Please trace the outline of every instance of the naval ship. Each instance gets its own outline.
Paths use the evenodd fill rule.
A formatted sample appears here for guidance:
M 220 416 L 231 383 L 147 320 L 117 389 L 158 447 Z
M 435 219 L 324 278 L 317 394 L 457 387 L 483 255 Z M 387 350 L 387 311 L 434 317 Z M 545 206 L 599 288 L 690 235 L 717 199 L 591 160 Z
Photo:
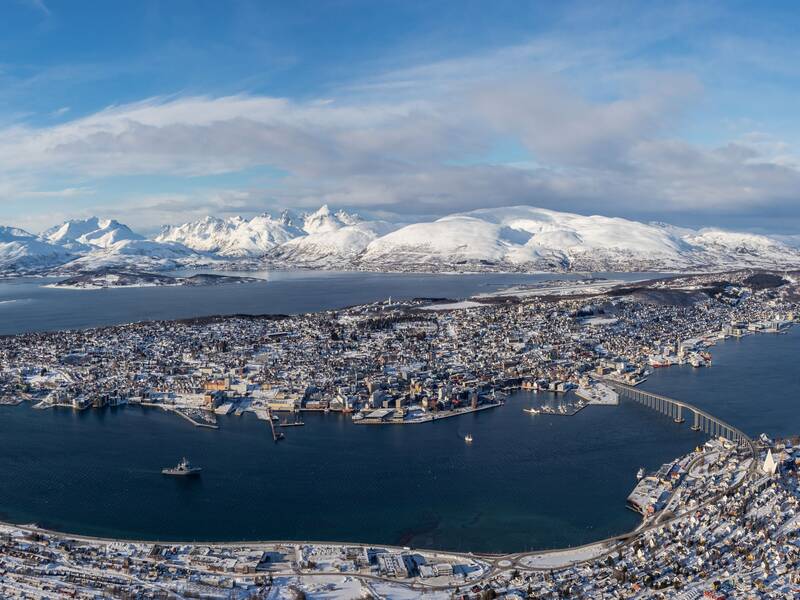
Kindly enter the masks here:
M 185 457 L 174 467 L 162 469 L 162 474 L 178 476 L 183 476 L 196 475 L 200 473 L 202 469 L 200 467 L 192 466 Z

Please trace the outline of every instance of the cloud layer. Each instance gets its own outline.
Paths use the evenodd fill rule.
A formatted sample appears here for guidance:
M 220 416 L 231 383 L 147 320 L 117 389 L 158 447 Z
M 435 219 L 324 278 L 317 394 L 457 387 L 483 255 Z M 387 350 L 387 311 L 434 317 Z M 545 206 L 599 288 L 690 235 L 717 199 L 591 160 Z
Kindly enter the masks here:
M 340 88 L 324 98 L 302 100 L 256 95 L 158 97 L 107 109 L 47 127 L 20 123 L 0 128 L 0 196 L 5 199 L 64 198 L 63 212 L 68 213 L 70 197 L 97 194 L 94 183 L 121 176 L 185 178 L 188 190 L 173 194 L 152 190 L 127 197 L 122 205 L 113 198 L 97 198 L 97 208 L 116 214 L 127 212 L 138 226 L 177 221 L 207 210 L 218 213 L 287 207 L 314 207 L 324 202 L 382 213 L 428 216 L 481 207 L 526 204 L 583 212 L 708 222 L 723 212 L 768 228 L 771 216 L 797 220 L 800 162 L 786 143 L 761 134 L 740 135 L 716 145 L 689 141 L 679 133 L 705 96 L 701 79 L 676 68 L 644 69 L 635 64 L 613 72 L 599 67 L 592 76 L 579 69 L 581 53 L 553 58 L 553 47 L 540 44 L 507 48 L 487 56 L 437 63 L 387 73 Z M 196 178 L 239 173 L 253 168 L 271 168 L 281 175 L 267 181 L 201 188 L 191 185 Z M 68 183 L 54 190 L 50 182 L 55 178 Z M 548 70 L 540 65 L 549 56 Z

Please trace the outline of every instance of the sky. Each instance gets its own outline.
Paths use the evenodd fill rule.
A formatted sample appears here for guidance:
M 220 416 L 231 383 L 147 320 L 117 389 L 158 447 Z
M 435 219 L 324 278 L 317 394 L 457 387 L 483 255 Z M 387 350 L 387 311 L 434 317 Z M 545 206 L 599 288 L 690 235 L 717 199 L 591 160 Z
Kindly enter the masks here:
M 401 0 L 258 1 L 152 0 L 0 0 L 0 222 L 37 232 L 65 219 L 94 215 L 116 218 L 144 232 L 206 216 L 252 215 L 284 209 L 311 210 L 323 204 L 407 223 L 478 208 L 525 205 L 697 227 L 709 226 L 791 235 L 800 234 L 800 14 L 794 2 L 548 2 Z

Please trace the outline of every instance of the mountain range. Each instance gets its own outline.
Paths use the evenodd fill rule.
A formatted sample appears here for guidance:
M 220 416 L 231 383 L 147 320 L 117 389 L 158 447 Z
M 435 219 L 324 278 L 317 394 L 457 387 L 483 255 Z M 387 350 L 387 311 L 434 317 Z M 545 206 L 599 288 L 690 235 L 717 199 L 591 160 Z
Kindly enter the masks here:
M 367 219 L 323 206 L 315 212 L 299 215 L 285 212 L 275 217 L 266 213 L 249 219 L 208 217 L 179 225 L 165 227 L 150 240 L 115 220 L 94 217 L 67 221 L 36 235 L 11 227 L 0 227 L 0 274 L 51 274 L 87 272 L 103 268 L 129 268 L 157 270 L 191 267 L 289 268 L 294 267 L 406 271 L 670 271 L 742 268 L 800 268 L 800 250 L 784 238 L 709 228 L 696 230 L 659 223 L 644 223 L 621 218 L 581 215 L 527 206 L 484 209 L 450 215 L 431 221 L 403 224 Z

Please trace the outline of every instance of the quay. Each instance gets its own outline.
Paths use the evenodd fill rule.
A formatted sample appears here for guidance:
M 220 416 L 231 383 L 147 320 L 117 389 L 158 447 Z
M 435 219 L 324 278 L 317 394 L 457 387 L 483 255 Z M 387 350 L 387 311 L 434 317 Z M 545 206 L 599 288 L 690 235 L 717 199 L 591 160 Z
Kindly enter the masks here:
M 540 414 L 551 416 L 573 416 L 585 408 L 590 405 L 605 406 L 616 406 L 619 402 L 619 398 L 617 393 L 611 387 L 601 384 L 589 388 L 581 387 L 574 390 L 575 396 L 581 399 L 577 403 L 573 403 L 566 405 L 562 405 L 557 409 L 553 409 L 544 405 L 538 409 L 523 409 L 524 412 L 535 415 Z
M 174 407 L 158 403 L 145 402 L 141 402 L 140 405 L 143 406 L 156 408 L 160 408 L 165 411 L 174 413 L 186 420 L 196 427 L 201 427 L 213 429 L 219 429 L 219 426 L 215 424 L 202 422 L 198 421 L 179 407 Z
M 393 409 L 375 409 L 382 415 L 378 418 L 371 418 L 368 416 L 358 419 L 353 420 L 353 424 L 372 425 L 394 425 L 417 424 L 432 422 L 439 420 L 482 411 L 503 406 L 505 402 L 498 402 L 480 405 L 476 407 L 468 407 L 434 413 L 428 413 L 421 417 L 413 417 L 408 419 L 388 418 L 392 415 Z

